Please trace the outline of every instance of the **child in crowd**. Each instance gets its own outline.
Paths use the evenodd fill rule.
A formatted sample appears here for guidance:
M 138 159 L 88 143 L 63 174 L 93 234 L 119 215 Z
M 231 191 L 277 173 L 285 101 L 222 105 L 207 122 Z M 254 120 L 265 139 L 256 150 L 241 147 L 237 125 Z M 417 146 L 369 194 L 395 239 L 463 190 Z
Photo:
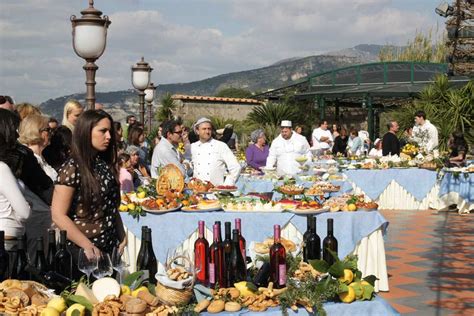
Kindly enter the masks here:
M 126 153 L 122 153 L 118 156 L 119 174 L 120 188 L 121 192 L 125 193 L 130 192 L 134 190 L 133 178 L 128 169 L 130 166 L 130 155 Z

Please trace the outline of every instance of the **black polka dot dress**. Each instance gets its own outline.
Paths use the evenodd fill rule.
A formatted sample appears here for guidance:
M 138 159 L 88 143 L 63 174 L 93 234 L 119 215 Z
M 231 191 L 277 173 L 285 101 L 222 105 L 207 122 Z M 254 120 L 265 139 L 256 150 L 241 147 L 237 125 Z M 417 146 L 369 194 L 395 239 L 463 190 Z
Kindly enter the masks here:
M 99 158 L 94 159 L 93 172 L 100 184 L 100 192 L 101 198 L 95 197 L 93 199 L 92 211 L 87 216 L 83 207 L 81 199 L 81 177 L 78 165 L 71 157 L 61 168 L 58 173 L 56 184 L 69 186 L 75 189 L 72 203 L 68 215 L 82 233 L 97 247 L 102 251 L 110 253 L 119 243 L 115 220 L 118 211 L 117 208 L 120 202 L 120 188 L 115 177 L 110 168 L 104 161 Z M 68 241 L 69 245 L 72 242 Z

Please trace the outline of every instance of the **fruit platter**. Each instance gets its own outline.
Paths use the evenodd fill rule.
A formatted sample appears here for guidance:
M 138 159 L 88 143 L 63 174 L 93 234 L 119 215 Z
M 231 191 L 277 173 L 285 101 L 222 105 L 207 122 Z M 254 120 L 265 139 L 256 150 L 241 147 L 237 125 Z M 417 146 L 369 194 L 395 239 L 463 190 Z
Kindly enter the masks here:
M 323 205 L 328 208 L 330 212 L 334 212 L 343 211 L 345 212 L 364 211 L 378 210 L 378 204 L 372 201 L 366 201 L 366 197 L 363 195 L 359 195 L 346 194 L 336 197 L 332 197 L 325 201 Z

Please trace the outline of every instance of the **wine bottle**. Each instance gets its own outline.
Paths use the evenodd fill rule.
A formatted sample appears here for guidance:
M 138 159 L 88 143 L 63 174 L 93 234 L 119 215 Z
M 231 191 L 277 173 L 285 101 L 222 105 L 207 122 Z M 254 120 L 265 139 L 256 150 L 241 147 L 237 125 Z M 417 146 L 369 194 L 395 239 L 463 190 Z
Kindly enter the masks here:
M 198 238 L 194 244 L 194 258 L 195 268 L 197 271 L 196 276 L 197 282 L 207 286 L 209 279 L 208 263 L 209 257 L 209 245 L 208 241 L 204 237 L 204 228 L 205 224 L 204 221 L 198 221 Z
M 237 229 L 234 229 L 232 232 L 233 235 L 231 245 L 231 252 L 230 257 L 229 268 L 230 272 L 228 274 L 229 278 L 228 279 L 229 287 L 236 283 L 241 281 L 245 281 L 247 272 L 246 265 L 241 253 L 239 243 L 239 233 Z
M 209 283 L 211 288 L 215 288 L 216 284 L 222 284 L 224 279 L 223 270 L 224 261 L 223 254 L 223 250 L 221 246 L 220 235 L 219 228 L 221 227 L 217 224 L 213 224 L 213 242 L 210 247 L 209 266 Z
M 328 249 L 336 253 L 337 256 L 338 248 L 338 243 L 336 238 L 334 237 L 333 232 L 333 219 L 329 218 L 328 220 L 327 218 L 327 235 L 325 239 L 323 241 L 323 260 L 324 260 L 330 265 L 332 265 L 335 261 L 334 257 L 332 255 L 328 250 Z
M 48 269 L 47 264 L 44 252 L 43 237 L 38 237 L 40 238 L 37 238 L 36 256 L 34 261 L 34 265 L 36 269 L 40 272 L 44 272 L 48 271 Z M 41 282 L 42 281 L 35 278 L 37 282 Z
M 145 237 L 145 233 L 148 228 L 147 226 L 142 226 L 141 233 L 141 243 L 138 254 L 137 255 L 137 262 L 136 266 L 138 267 L 141 260 L 142 260 L 143 254 L 145 247 L 145 241 L 144 243 Z
M 270 249 L 270 279 L 273 283 L 273 288 L 280 288 L 285 287 L 286 283 L 286 251 L 284 247 L 280 242 L 280 238 L 281 230 L 280 225 L 274 225 L 274 243 Z
M 222 244 L 224 256 L 224 260 L 225 280 L 226 283 L 219 286 L 226 288 L 230 286 L 229 281 L 231 277 L 230 274 L 232 273 L 230 265 L 232 246 L 231 226 L 231 222 L 225 222 L 225 239 Z
M 156 257 L 154 253 L 152 241 L 152 231 L 149 227 L 145 230 L 144 251 L 138 269 L 145 272 L 145 277 L 149 276 L 148 277 L 149 282 L 156 285 L 156 280 L 155 276 L 157 272 L 157 262 Z
M 235 221 L 235 226 L 236 228 L 239 232 L 239 246 L 243 257 L 245 262 L 247 262 L 246 259 L 246 241 L 244 237 L 243 237 L 241 225 L 241 220 L 240 218 L 236 218 Z
M 306 237 L 305 241 L 304 242 L 305 246 L 303 250 L 304 261 L 307 262 L 310 260 L 320 259 L 321 257 L 321 242 L 320 238 L 317 234 L 316 229 L 316 218 L 313 216 L 310 220 L 310 228 L 309 233 Z
M 50 229 L 49 231 L 48 229 L 48 249 L 46 261 L 47 261 L 47 270 L 52 272 L 55 268 L 54 261 L 55 255 L 57 251 L 56 244 L 56 232 L 54 229 Z
M 65 230 L 61 230 L 60 233 L 59 245 L 58 250 L 55 255 L 54 260 L 55 269 L 54 271 L 63 276 L 70 279 L 72 278 L 72 258 L 71 254 L 67 248 L 67 233 Z
M 307 229 L 303 235 L 303 249 L 304 247 L 304 243 L 310 233 L 312 222 L 313 215 L 308 215 L 306 216 L 307 220 Z
M 5 234 L 4 231 L 0 231 L 0 282 L 1 282 L 9 278 L 9 255 L 7 251 L 5 249 L 5 237 L 4 239 Z
M 25 249 L 25 237 L 21 236 L 18 241 L 16 255 L 13 264 L 11 274 L 11 279 L 26 280 L 30 280 L 30 275 L 28 271 L 27 272 L 28 260 L 27 255 Z
M 270 263 L 265 261 L 258 271 L 253 280 L 253 283 L 259 287 L 267 287 L 269 278 L 270 276 Z
M 29 265 L 28 269 L 32 276 L 39 282 L 56 291 L 56 293 L 60 293 L 66 288 L 71 286 L 73 280 L 64 276 L 53 271 L 49 271 L 45 272 L 43 271 L 39 271 L 36 267 Z

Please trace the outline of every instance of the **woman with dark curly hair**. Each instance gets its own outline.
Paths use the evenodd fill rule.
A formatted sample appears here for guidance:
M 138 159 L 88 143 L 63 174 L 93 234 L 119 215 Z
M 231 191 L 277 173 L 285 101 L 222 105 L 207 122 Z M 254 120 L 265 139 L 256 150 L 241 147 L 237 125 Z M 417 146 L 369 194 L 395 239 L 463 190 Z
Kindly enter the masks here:
M 468 145 L 464 137 L 463 133 L 458 131 L 458 132 L 453 132 L 449 140 L 449 150 L 450 148 L 449 164 L 453 166 L 464 166 L 466 162 L 466 156 L 468 152 Z
M 76 260 L 81 247 L 88 258 L 98 257 L 103 252 L 111 254 L 115 247 L 119 247 L 119 251 L 123 251 L 126 244 L 126 237 L 122 221 L 117 209 L 120 202 L 120 188 L 116 166 L 116 134 L 113 127 L 113 121 L 109 114 L 101 110 L 88 110 L 83 113 L 77 121 L 73 134 L 71 158 L 59 170 L 53 196 L 52 215 L 53 220 L 59 228 L 68 232 L 68 247 Z

